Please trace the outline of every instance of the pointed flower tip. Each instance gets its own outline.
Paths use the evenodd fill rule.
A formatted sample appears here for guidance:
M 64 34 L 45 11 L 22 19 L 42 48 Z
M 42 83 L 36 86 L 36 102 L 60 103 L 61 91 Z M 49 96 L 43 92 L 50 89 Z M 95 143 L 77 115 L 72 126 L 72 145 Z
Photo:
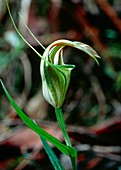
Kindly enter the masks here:
M 98 58 L 102 58 L 96 53 L 95 57 Z
M 2 83 L 2 79 L 0 77 L 0 83 Z

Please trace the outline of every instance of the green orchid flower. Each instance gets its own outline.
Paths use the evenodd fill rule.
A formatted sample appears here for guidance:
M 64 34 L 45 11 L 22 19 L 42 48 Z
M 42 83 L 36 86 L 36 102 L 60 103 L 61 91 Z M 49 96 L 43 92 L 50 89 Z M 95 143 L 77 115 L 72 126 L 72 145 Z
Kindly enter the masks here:
M 39 135 L 42 141 L 46 151 L 55 169 L 56 170 L 60 169 L 60 170 L 64 169 L 54 153 L 51 149 L 46 141 L 46 140 L 50 142 L 55 146 L 62 152 L 70 157 L 72 165 L 73 170 L 76 170 L 76 164 L 77 152 L 75 148 L 73 148 L 70 139 L 66 130 L 66 125 L 64 120 L 63 113 L 61 107 L 64 101 L 67 90 L 70 82 L 71 72 L 75 66 L 73 65 L 65 64 L 63 58 L 63 48 L 66 46 L 70 46 L 75 48 L 81 50 L 86 53 L 90 56 L 99 64 L 97 58 L 100 58 L 96 52 L 89 46 L 83 43 L 75 41 L 71 41 L 62 39 L 63 40 L 58 40 L 52 43 L 46 48 L 39 41 L 34 35 L 28 27 L 20 14 L 19 15 L 23 22 L 23 23 L 31 35 L 40 46 L 45 50 L 43 55 L 40 54 L 26 39 L 19 31 L 14 21 L 9 8 L 8 1 L 9 0 L 6 0 L 6 2 L 9 14 L 12 22 L 15 29 L 18 34 L 29 47 L 41 58 L 40 71 L 42 79 L 42 89 L 44 97 L 55 109 L 55 112 L 57 120 L 64 137 L 66 144 L 66 145 L 61 143 L 60 141 L 45 131 L 37 125 L 35 121 L 33 121 L 24 114 L 24 113 L 15 102 L 10 95 L 4 85 L 1 79 L 0 82 L 1 83 L 6 95 L 19 116 L 26 124 L 29 127 Z
M 23 23 L 29 32 L 35 40 L 45 51 L 43 55 L 43 56 L 39 53 L 35 49 L 23 36 L 19 31 L 16 26 L 10 11 L 9 6 L 7 0 L 6 1 L 6 2 L 9 14 L 12 22 L 15 29 L 18 34 L 31 49 L 41 58 L 40 70 L 42 79 L 42 88 L 44 97 L 46 101 L 56 108 L 60 108 L 62 105 L 64 101 L 67 90 L 69 85 L 71 73 L 72 69 L 75 67 L 74 65 L 64 64 L 62 52 L 63 52 L 63 48 L 66 46 L 70 46 L 78 49 L 81 50 L 86 53 L 94 59 L 98 63 L 97 57 L 100 58 L 96 52 L 89 46 L 83 43 L 75 41 L 71 41 L 63 39 L 62 40 L 58 40 L 52 43 L 46 48 L 41 44 L 28 27 L 20 14 L 19 15 L 23 22 Z
M 49 103 L 55 108 L 60 108 L 62 105 L 64 101 L 67 90 L 69 85 L 71 73 L 72 69 L 75 67 L 74 65 L 64 64 L 63 55 L 63 48 L 66 46 L 70 46 L 76 48 L 85 52 L 96 60 L 97 64 L 98 62 L 96 58 L 97 57 L 99 58 L 98 54 L 89 46 L 83 43 L 74 41 L 72 43 L 72 41 L 61 39 L 63 40 L 58 40 L 50 44 L 46 49 L 43 55 L 44 61 L 42 58 L 40 66 L 40 71 L 42 79 L 42 89 L 45 100 Z

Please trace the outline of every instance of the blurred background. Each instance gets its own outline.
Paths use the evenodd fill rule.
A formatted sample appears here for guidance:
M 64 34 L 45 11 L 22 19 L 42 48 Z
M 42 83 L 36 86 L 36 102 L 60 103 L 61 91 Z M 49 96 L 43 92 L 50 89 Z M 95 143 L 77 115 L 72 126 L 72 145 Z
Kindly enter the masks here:
M 101 58 L 99 59 L 100 67 L 95 62 L 95 61 L 84 53 L 75 49 L 67 47 L 64 50 L 64 57 L 65 63 L 75 64 L 76 68 L 73 70 L 70 84 L 63 107 L 64 116 L 67 126 L 67 130 L 74 146 L 78 149 L 77 170 L 121 170 L 121 0 L 17 0 L 8 0 L 13 17 L 18 29 L 35 49 L 42 55 L 44 51 L 37 43 L 28 32 L 22 22 L 18 14 L 20 13 L 30 29 L 42 44 L 46 47 L 52 42 L 59 39 L 68 39 L 74 41 L 80 41 L 89 45 L 95 49 Z M 57 125 L 54 110 L 43 98 L 41 90 L 40 63 L 40 59 L 20 38 L 13 27 L 7 10 L 5 0 L 0 0 L 0 77 L 14 99 L 29 117 L 37 121 L 40 126 L 63 142 L 63 137 Z M 51 170 L 53 168 L 43 148 L 42 144 L 37 135 L 24 125 L 11 106 L 6 97 L 0 85 L 0 170 Z M 55 152 L 64 166 L 66 170 L 71 170 L 70 162 L 66 156 L 60 153 L 57 149 L 52 146 Z

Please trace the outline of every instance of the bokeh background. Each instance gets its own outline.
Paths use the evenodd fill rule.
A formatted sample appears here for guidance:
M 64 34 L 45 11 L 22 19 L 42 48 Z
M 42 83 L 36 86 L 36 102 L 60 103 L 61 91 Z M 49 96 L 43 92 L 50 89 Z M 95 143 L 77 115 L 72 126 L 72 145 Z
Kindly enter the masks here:
M 121 0 L 8 0 L 13 17 L 18 29 L 35 49 L 42 55 L 44 51 L 37 43 L 28 32 L 22 22 L 18 14 L 20 13 L 30 29 L 42 44 L 46 47 L 52 42 L 59 39 L 68 39 L 74 41 L 80 41 L 89 45 L 95 49 L 101 58 L 99 59 L 100 67 L 95 62 L 95 61 L 84 53 L 75 49 L 68 47 L 64 48 L 64 59 L 66 63 L 75 64 L 76 66 L 72 73 L 71 80 L 64 104 L 63 105 L 64 117 L 66 121 L 68 133 L 72 140 L 73 145 L 78 149 L 77 170 L 121 170 L 121 92 Z M 63 138 L 56 122 L 56 118 L 54 113 L 54 109 L 44 100 L 41 90 L 40 63 L 40 58 L 23 42 L 14 29 L 7 10 L 5 0 L 0 0 L 0 76 L 11 95 L 28 116 L 37 121 L 39 125 L 63 142 Z M 6 97 L 0 85 L 0 169 L 3 170 L 38 170 L 53 169 L 40 141 L 38 136 L 24 125 L 11 106 Z M 52 146 L 55 152 L 64 165 L 66 170 L 70 170 L 70 163 L 67 157 L 59 152 L 57 149 Z

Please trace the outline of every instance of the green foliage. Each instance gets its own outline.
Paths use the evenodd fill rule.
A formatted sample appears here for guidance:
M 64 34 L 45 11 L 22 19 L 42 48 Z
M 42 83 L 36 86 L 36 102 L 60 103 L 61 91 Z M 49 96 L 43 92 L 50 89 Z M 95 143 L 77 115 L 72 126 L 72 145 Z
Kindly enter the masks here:
M 49 134 L 38 126 L 29 118 L 25 115 L 25 114 L 14 101 L 8 92 L 4 85 L 2 81 L 0 79 L 3 88 L 5 92 L 5 93 L 9 100 L 12 105 L 16 111 L 17 113 L 27 126 L 28 126 L 40 136 L 41 136 L 50 142 L 60 150 L 62 150 L 60 151 L 68 155 L 69 156 L 72 151 L 74 154 L 75 150 L 76 149 L 70 149 L 70 147 L 66 146 L 63 144 L 58 140 Z
M 48 154 L 49 159 L 50 159 L 52 164 L 55 169 L 56 170 L 64 170 L 64 169 L 61 164 L 59 160 L 55 154 L 54 153 L 50 146 L 49 146 L 47 142 L 44 138 L 40 137 L 42 141 L 47 154 Z

